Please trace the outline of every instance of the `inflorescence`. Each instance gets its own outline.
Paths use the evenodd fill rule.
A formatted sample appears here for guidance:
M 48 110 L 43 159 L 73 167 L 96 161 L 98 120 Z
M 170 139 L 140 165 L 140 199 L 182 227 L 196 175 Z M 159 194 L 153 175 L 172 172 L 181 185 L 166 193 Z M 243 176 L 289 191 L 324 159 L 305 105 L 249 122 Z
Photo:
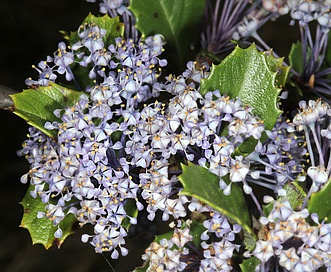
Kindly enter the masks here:
M 69 48 L 62 41 L 53 56 L 38 64 L 39 79 L 25 81 L 30 86 L 46 86 L 60 76 L 74 83 L 77 89 L 82 89 L 71 68 L 73 64 L 88 68 L 88 77 L 92 82 L 74 105 L 53 112 L 62 121 L 45 123 L 45 129 L 58 132 L 56 140 L 31 127 L 20 154 L 25 156 L 31 165 L 29 172 L 22 177 L 22 183 L 30 182 L 34 187 L 31 196 L 40 198 L 48 206 L 37 217 L 48 217 L 58 229 L 54 236 L 61 237 L 62 231 L 59 225 L 66 215 L 74 214 L 80 225 L 91 224 L 95 231 L 82 235 L 82 241 L 91 243 L 99 253 L 109 251 L 113 260 L 129 252 L 125 247 L 128 223 L 137 225 L 137 218 L 126 211 L 126 206 L 134 204 L 139 211 L 145 210 L 149 221 L 154 221 L 159 213 L 163 221 L 171 221 L 172 236 L 151 243 L 142 258 L 150 263 L 147 271 L 231 271 L 233 255 L 244 251 L 239 240 L 241 227 L 228 221 L 225 216 L 195 199 L 180 194 L 183 188 L 178 178 L 181 173 L 180 163 L 190 162 L 203 167 L 219 177 L 219 186 L 225 195 L 230 195 L 233 183 L 238 183 L 255 205 L 256 212 L 260 217 L 261 231 L 255 249 L 244 253 L 245 257 L 255 256 L 261 261 L 257 269 L 268 271 L 275 266 L 283 267 L 287 271 L 313 271 L 325 265 L 330 272 L 330 224 L 321 221 L 304 207 L 312 193 L 319 191 L 330 178 L 331 166 L 331 110 L 329 105 L 321 100 L 305 102 L 301 101 L 296 115 L 291 119 L 280 118 L 272 130 L 265 130 L 263 121 L 254 115 L 251 108 L 215 90 L 203 96 L 199 91 L 201 81 L 209 75 L 209 64 L 190 61 L 181 76 L 161 75 L 168 62 L 160 57 L 165 43 L 161 34 L 142 38 L 134 27 L 135 18 L 127 8 L 128 1 L 101 1 L 100 12 L 122 17 L 126 27 L 125 37 L 117 37 L 114 44 L 106 45 L 103 39 L 107 31 L 94 24 L 83 24 L 78 31 L 79 41 Z M 326 93 L 329 69 L 320 71 L 328 42 L 327 35 L 330 25 L 329 1 L 259 1 L 227 2 L 223 4 L 223 14 L 208 0 L 207 13 L 212 15 L 210 25 L 202 36 L 202 47 L 219 57 L 228 49 L 232 38 L 246 41 L 265 22 L 287 13 L 300 24 L 303 52 L 311 52 L 310 56 L 302 58 L 306 61 L 302 74 L 294 73 L 317 92 Z M 291 207 L 284 192 L 286 183 L 304 181 L 310 186 L 304 206 L 296 210 Z M 195 244 L 190 229 L 194 222 L 187 218 L 193 213 L 203 214 L 201 245 Z M 269 215 L 265 213 L 254 190 L 256 186 L 264 186 L 276 199 L 264 198 L 273 207 Z M 238 147 L 247 139 L 253 139 L 258 143 L 250 155 L 233 155 Z M 317 20 L 316 42 L 312 42 L 310 28 L 306 26 L 313 20 Z M 225 14 L 231 19 L 230 23 L 223 21 Z M 222 1 L 217 0 L 215 6 L 219 7 Z M 262 140 L 262 135 L 267 135 L 268 140 Z M 224 35 L 218 34 L 230 28 Z M 165 103 L 163 95 L 169 99 Z

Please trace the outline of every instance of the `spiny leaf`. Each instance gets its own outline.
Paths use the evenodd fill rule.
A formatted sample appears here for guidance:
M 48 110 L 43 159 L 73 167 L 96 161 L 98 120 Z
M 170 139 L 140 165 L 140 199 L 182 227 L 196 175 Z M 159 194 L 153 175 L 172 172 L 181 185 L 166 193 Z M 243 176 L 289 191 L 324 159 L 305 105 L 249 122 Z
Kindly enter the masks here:
M 200 92 L 204 95 L 209 91 L 220 90 L 220 93 L 229 95 L 232 98 L 240 98 L 243 104 L 249 105 L 253 109 L 253 113 L 259 117 L 264 121 L 265 127 L 269 130 L 273 128 L 281 112 L 278 107 L 278 98 L 280 91 L 275 85 L 277 74 L 269 68 L 270 61 L 267 62 L 265 54 L 257 51 L 255 44 L 246 49 L 242 49 L 237 46 L 233 52 L 229 55 L 218 65 L 212 67 L 209 77 L 203 80 L 201 84 Z
M 62 238 L 55 238 L 54 234 L 58 228 L 57 226 L 54 226 L 51 220 L 47 218 L 37 218 L 38 212 L 45 212 L 45 206 L 47 205 L 42 202 L 40 197 L 33 198 L 29 192 L 34 190 L 34 186 L 31 184 L 28 190 L 21 203 L 24 209 L 24 212 L 20 227 L 26 228 L 29 232 L 32 239 L 32 244 L 41 244 L 47 249 L 54 245 L 55 245 L 59 248 L 68 236 L 73 233 L 73 224 L 77 221 L 73 214 L 70 214 L 65 217 L 59 225 L 63 232 Z
M 284 58 L 275 58 L 271 49 L 270 51 L 264 52 L 266 59 L 268 65 L 271 71 L 276 73 L 275 84 L 277 87 L 281 88 L 285 86 L 290 69 L 290 66 L 284 66 L 283 64 Z
M 250 227 L 251 223 L 246 201 L 245 200 L 242 189 L 236 184 L 232 182 L 231 189 L 231 193 L 229 196 L 225 196 L 219 187 L 219 177 L 213 174 L 203 167 L 190 163 L 187 165 L 182 165 L 182 169 L 183 171 L 179 178 L 184 188 L 181 192 L 181 194 L 193 197 L 208 205 L 226 216 L 232 223 L 234 222 L 238 224 L 243 228 L 245 237 L 245 243 L 247 248 L 254 248 L 256 237 L 253 231 Z
M 136 26 L 145 36 L 157 34 L 162 34 L 166 40 L 165 55 L 169 63 L 169 67 L 175 72 L 182 72 L 182 69 L 185 68 L 186 62 L 194 59 L 194 51 L 190 48 L 194 47 L 198 37 L 199 32 L 198 30 L 200 21 L 202 20 L 204 13 L 205 0 L 150 0 L 131 0 L 129 8 L 135 16 L 137 21 Z
M 54 83 L 50 83 L 50 85 L 45 87 L 41 86 L 36 89 L 26 89 L 22 92 L 11 95 L 14 105 L 12 108 L 13 112 L 27 121 L 31 125 L 35 127 L 49 136 L 53 138 L 57 138 L 57 132 L 52 130 L 52 131 L 46 129 L 44 125 L 48 120 L 49 122 L 56 121 L 61 121 L 52 113 L 57 109 L 62 109 L 67 106 L 72 105 L 77 101 L 82 93 L 68 89 Z
M 229 55 L 218 65 L 213 65 L 210 74 L 207 78 L 202 80 L 201 84 L 200 93 L 204 95 L 210 91 L 219 90 L 221 94 L 229 95 L 232 99 L 240 98 L 243 104 L 251 107 L 253 114 L 259 117 L 264 122 L 266 130 L 271 130 L 274 126 L 281 112 L 278 107 L 278 97 L 281 89 L 275 85 L 276 83 L 281 85 L 285 83 L 288 72 L 287 68 L 283 68 L 281 59 L 276 59 L 270 54 L 266 54 L 257 50 L 253 43 L 250 47 L 243 49 L 237 46 L 233 52 Z M 252 136 L 239 146 L 235 151 L 235 155 L 247 155 L 254 151 L 257 141 Z M 267 139 L 267 135 L 263 133 L 261 139 L 262 142 Z

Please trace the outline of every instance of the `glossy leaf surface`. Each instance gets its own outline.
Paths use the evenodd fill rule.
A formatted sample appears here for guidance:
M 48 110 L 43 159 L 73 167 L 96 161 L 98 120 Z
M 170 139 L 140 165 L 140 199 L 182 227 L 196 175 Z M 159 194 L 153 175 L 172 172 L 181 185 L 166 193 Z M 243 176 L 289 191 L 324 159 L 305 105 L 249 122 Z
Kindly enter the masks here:
M 63 109 L 67 106 L 72 105 L 77 101 L 82 93 L 66 88 L 54 83 L 50 83 L 50 85 L 45 87 L 41 86 L 36 89 L 27 89 L 22 92 L 15 94 L 11 95 L 14 105 L 12 109 L 14 113 L 27 121 L 30 125 L 35 127 L 47 135 L 53 138 L 57 138 L 57 131 L 53 130 L 51 131 L 46 129 L 44 125 L 48 120 L 49 122 L 56 121 L 61 121 L 52 113 L 57 109 Z
M 254 247 L 254 242 L 256 238 L 254 233 L 250 226 L 251 222 L 245 199 L 241 188 L 236 184 L 232 182 L 231 189 L 231 193 L 229 196 L 225 196 L 219 186 L 219 177 L 211 173 L 206 169 L 200 166 L 190 163 L 187 165 L 182 165 L 183 173 L 178 177 L 184 187 L 181 194 L 193 197 L 208 205 L 223 214 L 233 223 L 239 224 L 243 228 L 245 235 L 245 241 L 246 247 L 250 248 Z
M 243 104 L 249 105 L 253 109 L 253 113 L 262 119 L 264 122 L 266 129 L 272 129 L 276 122 L 281 112 L 278 107 L 278 96 L 281 90 L 275 84 L 277 74 L 269 66 L 266 56 L 263 52 L 258 52 L 254 44 L 245 50 L 237 46 L 233 52 L 229 55 L 218 65 L 213 65 L 211 72 L 208 78 L 204 79 L 201 84 L 200 92 L 204 95 L 209 91 L 220 90 L 221 94 L 226 94 L 233 98 L 240 98 Z

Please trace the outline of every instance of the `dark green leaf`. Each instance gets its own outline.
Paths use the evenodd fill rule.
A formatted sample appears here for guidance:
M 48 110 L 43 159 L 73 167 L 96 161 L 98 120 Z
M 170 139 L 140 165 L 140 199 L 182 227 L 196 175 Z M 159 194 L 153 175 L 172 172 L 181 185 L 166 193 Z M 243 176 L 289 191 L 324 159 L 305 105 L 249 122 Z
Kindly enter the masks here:
M 137 22 L 136 27 L 146 36 L 157 34 L 161 34 L 164 36 L 166 43 L 166 52 L 165 56 L 169 63 L 169 67 L 175 72 L 182 72 L 188 60 L 194 60 L 194 51 L 190 48 L 194 47 L 199 35 L 199 24 L 203 17 L 204 13 L 205 0 L 150 0 L 131 0 L 129 8 L 135 15 Z
M 137 218 L 138 214 L 138 210 L 136 206 L 136 201 L 133 199 L 128 199 L 128 200 L 124 206 L 124 208 L 128 216 L 130 216 L 132 218 Z M 125 218 L 122 223 L 122 225 L 128 232 L 130 225 L 131 227 L 130 218 L 126 217 Z
M 301 75 L 303 71 L 304 67 L 303 66 L 303 62 L 302 47 L 301 42 L 297 41 L 299 42 L 292 44 L 292 46 L 289 55 L 289 61 L 291 68 Z
M 310 213 L 317 213 L 320 221 L 325 220 L 326 223 L 331 223 L 331 180 L 330 178 L 326 184 L 325 184 L 321 190 L 312 194 L 308 202 L 308 207 L 307 207 Z
M 53 225 L 52 221 L 47 218 L 37 218 L 38 212 L 45 212 L 45 206 L 47 205 L 42 202 L 40 197 L 34 198 L 31 196 L 30 191 L 34 190 L 34 186 L 30 185 L 28 190 L 21 203 L 24 209 L 24 212 L 20 227 L 26 228 L 29 232 L 32 239 L 32 244 L 41 244 L 47 249 L 54 245 L 55 245 L 59 248 L 68 236 L 73 233 L 73 224 L 77 221 L 73 214 L 70 214 L 65 217 L 60 224 L 60 228 L 61 228 L 63 232 L 63 236 L 59 239 L 54 237 L 54 234 L 59 227 Z
M 57 131 L 51 131 L 44 128 L 44 124 L 48 121 L 50 122 L 55 121 L 61 121 L 52 113 L 57 109 L 62 109 L 66 106 L 73 105 L 79 98 L 82 93 L 68 89 L 54 83 L 50 83 L 50 85 L 46 87 L 41 86 L 36 89 L 27 89 L 22 92 L 15 94 L 11 95 L 14 105 L 12 108 L 14 113 L 26 120 L 29 124 L 35 127 L 49 136 L 55 138 L 57 137 Z
M 250 226 L 251 224 L 250 216 L 247 208 L 247 204 L 244 197 L 242 189 L 234 182 L 231 186 L 231 193 L 229 196 L 225 196 L 219 186 L 219 177 L 211 173 L 206 169 L 200 166 L 189 163 L 189 166 L 183 165 L 182 166 L 183 173 L 179 177 L 179 179 L 183 185 L 184 189 L 180 192 L 184 195 L 190 196 L 195 198 L 206 204 L 225 215 L 232 223 L 234 222 L 238 224 L 243 228 L 245 236 L 245 243 L 247 248 L 254 248 L 256 238 L 254 233 Z

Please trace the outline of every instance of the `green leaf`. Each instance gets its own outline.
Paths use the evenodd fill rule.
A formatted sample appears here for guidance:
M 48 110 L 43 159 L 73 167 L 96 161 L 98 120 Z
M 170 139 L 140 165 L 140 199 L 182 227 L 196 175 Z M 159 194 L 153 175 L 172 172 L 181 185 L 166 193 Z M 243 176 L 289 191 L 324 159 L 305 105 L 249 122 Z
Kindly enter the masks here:
M 184 188 L 181 192 L 181 194 L 193 197 L 208 205 L 226 216 L 232 223 L 234 222 L 238 224 L 243 228 L 245 237 L 245 243 L 247 248 L 254 248 L 256 237 L 250 226 L 251 224 L 250 216 L 247 208 L 247 204 L 244 197 L 242 189 L 235 183 L 232 183 L 231 188 L 231 193 L 229 196 L 225 196 L 219 186 L 219 177 L 211 173 L 206 169 L 200 166 L 189 163 L 188 166 L 182 165 L 183 172 L 179 177 L 179 179 L 183 185 Z
M 276 86 L 281 88 L 285 86 L 290 69 L 290 67 L 288 66 L 284 66 L 283 64 L 284 58 L 275 58 L 272 50 L 265 52 L 266 60 L 270 70 L 276 73 L 275 84 Z
M 308 202 L 308 206 L 307 207 L 310 213 L 317 213 L 320 221 L 325 220 L 326 223 L 331 223 L 331 180 L 330 178 L 326 184 L 325 184 L 321 190 L 312 194 Z
M 48 121 L 50 122 L 57 121 L 61 120 L 55 116 L 53 112 L 57 109 L 62 109 L 67 106 L 72 105 L 77 101 L 82 93 L 68 89 L 54 83 L 50 83 L 50 85 L 45 87 L 41 86 L 36 89 L 26 89 L 22 92 L 11 95 L 14 105 L 12 108 L 13 112 L 27 121 L 31 125 L 35 127 L 49 136 L 53 138 L 57 138 L 57 131 L 53 130 L 51 131 L 44 128 L 44 124 Z
M 294 182 L 287 183 L 284 187 L 284 188 L 286 192 L 286 197 L 288 200 L 293 210 L 299 210 L 302 208 L 302 204 L 303 204 L 305 200 L 307 195 L 303 189 L 300 185 L 298 181 L 294 181 Z
M 298 42 L 292 44 L 292 46 L 289 55 L 289 63 L 293 70 L 294 70 L 300 74 L 300 76 L 303 72 L 303 67 L 304 69 L 302 50 L 302 46 L 301 42 L 298 41 Z
M 191 234 L 193 238 L 192 243 L 196 248 L 200 248 L 201 246 L 201 235 L 205 230 L 206 232 L 206 228 L 204 227 L 202 222 L 199 222 L 194 220 L 190 225 L 190 234 Z
M 128 199 L 128 200 L 124 206 L 124 208 L 128 216 L 129 216 L 132 218 L 137 218 L 138 214 L 138 210 L 136 205 L 136 201 L 133 199 Z M 122 223 L 122 225 L 128 232 L 130 225 L 131 227 L 130 218 L 126 217 L 125 217 Z
M 169 64 L 168 66 L 175 72 L 181 72 L 186 66 L 186 61 L 194 59 L 194 51 L 190 48 L 194 47 L 199 36 L 199 24 L 204 15 L 205 0 L 149 0 L 131 0 L 129 8 L 135 16 L 137 21 L 136 26 L 145 36 L 157 34 L 161 34 L 164 36 L 166 43 L 166 52 L 165 56 Z
M 210 74 L 207 78 L 202 80 L 201 84 L 200 93 L 204 95 L 210 91 L 219 90 L 221 94 L 228 94 L 232 99 L 239 98 L 243 104 L 251 107 L 254 115 L 258 116 L 264 122 L 266 130 L 271 130 L 274 126 L 281 112 L 278 106 L 278 97 L 281 90 L 276 84 L 284 84 L 287 76 L 288 70 L 282 66 L 282 59 L 276 59 L 270 54 L 258 51 L 253 43 L 250 47 L 243 49 L 237 46 L 233 52 L 229 55 L 218 65 L 213 65 Z M 251 137 L 239 146 L 235 151 L 235 155 L 248 155 L 253 151 L 258 141 Z M 267 139 L 267 135 L 263 133 L 261 139 L 262 142 Z
M 54 226 L 51 220 L 47 218 L 37 218 L 38 212 L 44 212 L 46 204 L 42 202 L 40 197 L 33 198 L 29 192 L 34 190 L 34 186 L 31 184 L 28 190 L 21 203 L 24 209 L 24 212 L 20 227 L 26 228 L 29 232 L 32 239 L 32 244 L 41 244 L 47 249 L 54 245 L 55 245 L 59 248 L 68 236 L 73 233 L 73 226 L 77 220 L 76 219 L 73 214 L 70 214 L 65 217 L 59 225 L 63 232 L 63 236 L 59 239 L 54 237 L 54 234 L 58 228 L 57 226 Z
M 302 188 L 297 180 L 296 181 L 285 184 L 284 189 L 286 192 L 286 196 L 281 196 L 280 199 L 281 199 L 285 198 L 290 204 L 293 210 L 301 210 L 303 202 L 304 202 L 307 195 Z M 267 216 L 268 216 L 273 209 L 274 207 L 274 202 L 271 202 L 263 206 L 263 211 L 266 217 Z
M 83 21 L 80 27 L 85 27 L 83 26 L 89 25 L 91 26 L 96 25 L 100 28 L 107 30 L 106 34 L 103 38 L 103 42 L 105 43 L 105 47 L 106 49 L 109 45 L 114 43 L 116 37 L 122 37 L 124 33 L 124 24 L 120 22 L 119 17 L 112 18 L 107 15 L 107 14 L 101 17 L 99 17 L 95 16 L 90 13 Z M 80 40 L 78 34 L 77 30 L 76 32 L 72 32 L 69 34 L 65 34 L 65 38 L 69 41 L 69 45 L 73 46 L 72 45 Z
M 259 259 L 255 257 L 250 257 L 252 258 L 246 259 L 239 265 L 241 269 L 242 272 L 255 272 L 256 270 L 255 271 L 256 266 L 260 263 L 260 261 Z
M 275 86 L 277 76 L 276 72 L 271 70 L 269 66 L 272 63 L 263 52 L 258 52 L 254 44 L 245 50 L 237 46 L 233 52 L 229 55 L 218 65 L 212 67 L 209 77 L 202 81 L 200 91 L 204 96 L 208 91 L 220 90 L 220 93 L 229 95 L 232 98 L 240 98 L 243 104 L 246 104 L 253 108 L 253 113 L 263 120 L 265 125 L 266 129 L 271 130 L 274 126 L 281 112 L 278 107 L 278 97 L 281 89 Z

